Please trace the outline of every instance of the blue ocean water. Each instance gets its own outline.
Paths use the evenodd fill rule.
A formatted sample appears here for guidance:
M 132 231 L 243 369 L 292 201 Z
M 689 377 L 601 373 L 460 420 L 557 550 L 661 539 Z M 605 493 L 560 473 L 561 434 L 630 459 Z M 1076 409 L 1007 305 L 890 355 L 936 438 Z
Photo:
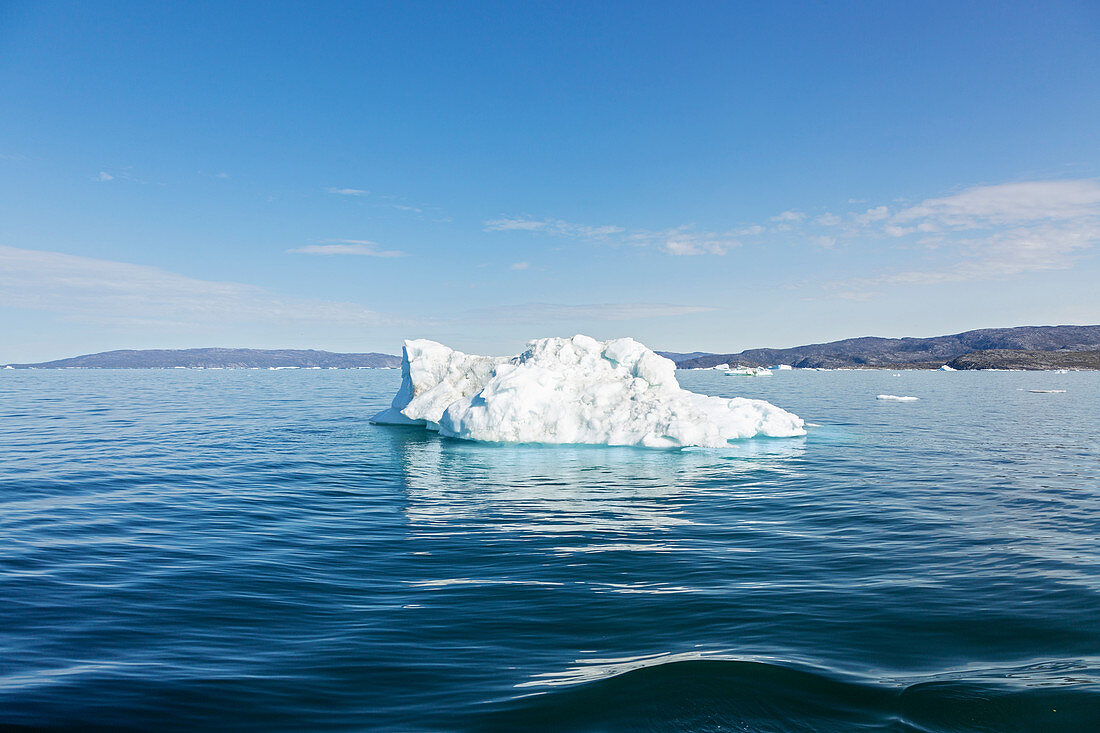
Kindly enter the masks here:
M 816 424 L 804 439 L 746 441 L 729 452 L 485 445 L 445 439 L 417 429 L 371 426 L 366 418 L 387 404 L 400 379 L 397 371 L 0 371 L 0 726 L 13 728 L 216 729 L 923 731 L 1100 730 L 1100 373 L 783 372 L 766 379 L 679 372 L 684 387 L 713 394 L 764 397 Z M 913 403 L 877 402 L 878 393 L 918 396 Z

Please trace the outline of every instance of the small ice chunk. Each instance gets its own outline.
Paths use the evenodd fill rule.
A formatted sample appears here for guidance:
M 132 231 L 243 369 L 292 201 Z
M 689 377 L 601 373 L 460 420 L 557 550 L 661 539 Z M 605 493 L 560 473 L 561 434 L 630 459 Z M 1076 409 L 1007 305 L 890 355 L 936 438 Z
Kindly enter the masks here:
M 1032 389 L 1028 392 L 1034 393 L 1045 394 L 1064 393 L 1067 391 L 1063 389 Z
M 877 400 L 890 401 L 907 402 L 916 401 L 920 398 L 913 396 L 900 396 L 888 394 L 881 394 L 877 395 Z
M 944 364 L 938 369 L 941 371 L 945 371 L 949 372 L 953 371 L 957 371 L 956 369 L 946 364 Z

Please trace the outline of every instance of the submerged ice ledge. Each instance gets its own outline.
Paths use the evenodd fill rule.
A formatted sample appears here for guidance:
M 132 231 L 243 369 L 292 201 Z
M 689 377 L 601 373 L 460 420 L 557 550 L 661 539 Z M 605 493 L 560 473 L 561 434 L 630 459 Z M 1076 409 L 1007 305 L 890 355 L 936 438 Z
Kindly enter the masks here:
M 601 342 L 581 334 L 571 338 L 542 338 L 530 342 L 525 352 L 512 358 L 468 355 L 429 340 L 412 340 L 404 342 L 401 386 L 390 407 L 371 418 L 377 424 L 423 425 L 448 436 L 470 440 L 516 443 L 591 444 L 669 448 L 693 446 L 724 447 L 731 441 L 759 436 L 786 437 L 805 435 L 803 419 L 763 400 L 706 396 L 681 389 L 675 378 L 675 364 L 630 338 Z

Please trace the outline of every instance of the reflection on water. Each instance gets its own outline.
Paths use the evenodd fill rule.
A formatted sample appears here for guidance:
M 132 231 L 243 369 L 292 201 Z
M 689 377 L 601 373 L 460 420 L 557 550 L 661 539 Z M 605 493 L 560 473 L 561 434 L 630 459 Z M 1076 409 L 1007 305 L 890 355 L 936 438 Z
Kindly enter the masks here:
M 542 536 L 582 536 L 600 541 L 573 547 L 557 547 L 558 552 L 587 552 L 603 550 L 658 549 L 662 531 L 691 522 L 682 512 L 681 501 L 688 495 L 719 491 L 735 502 L 739 492 L 758 492 L 760 476 L 792 475 L 798 471 L 792 462 L 805 453 L 805 438 L 748 440 L 726 450 L 669 451 L 619 447 L 587 446 L 509 446 L 454 440 L 410 429 L 395 429 L 390 437 L 399 455 L 408 502 L 405 512 L 411 523 L 422 532 L 443 533 L 470 531 L 466 523 L 477 522 L 481 531 L 489 519 L 497 532 Z

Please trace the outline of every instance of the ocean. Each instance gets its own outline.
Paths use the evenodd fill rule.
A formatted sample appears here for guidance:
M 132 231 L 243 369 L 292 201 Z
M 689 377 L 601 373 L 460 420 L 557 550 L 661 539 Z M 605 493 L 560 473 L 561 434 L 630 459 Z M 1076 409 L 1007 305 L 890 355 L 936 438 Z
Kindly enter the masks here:
M 726 377 L 716 372 L 678 372 L 683 387 L 710 394 L 765 398 L 815 424 L 804 438 L 748 440 L 724 451 L 474 444 L 410 428 L 371 426 L 367 418 L 387 405 L 400 380 L 399 371 L 268 370 L 0 371 L 0 728 L 136 730 L 291 730 L 1077 731 L 1100 730 L 1100 373 L 778 372 L 768 378 Z M 915 402 L 876 401 L 881 393 L 919 397 Z

